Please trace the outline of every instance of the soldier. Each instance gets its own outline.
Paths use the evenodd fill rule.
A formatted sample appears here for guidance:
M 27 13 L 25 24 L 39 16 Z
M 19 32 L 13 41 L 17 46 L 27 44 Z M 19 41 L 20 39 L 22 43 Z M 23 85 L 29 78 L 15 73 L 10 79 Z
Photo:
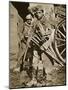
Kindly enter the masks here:
M 36 18 L 36 20 L 34 24 L 34 29 L 36 30 L 34 30 L 38 37 L 36 37 L 34 38 L 35 42 L 35 46 L 33 48 L 33 76 L 31 77 L 33 77 L 31 81 L 31 82 L 28 83 L 28 85 L 35 84 L 36 86 L 37 82 L 38 81 L 43 81 L 43 78 L 46 77 L 45 66 L 44 68 L 42 58 L 42 54 L 45 48 L 45 50 L 47 50 L 51 42 L 51 40 L 49 38 L 52 32 L 52 29 L 50 29 L 54 27 L 53 26 L 51 22 L 47 19 L 46 18 L 44 15 L 44 11 L 42 7 L 43 6 L 37 5 L 39 6 L 36 6 L 34 10 L 34 14 Z M 42 80 L 39 80 L 38 75 L 39 77 L 39 71 L 40 71 L 43 70 L 43 73 Z M 39 39 L 40 37 L 40 41 Z
M 23 79 L 22 75 L 23 76 L 25 76 L 21 74 L 25 74 L 21 72 L 23 71 L 24 72 L 25 70 L 30 78 L 32 77 L 31 73 L 32 75 L 31 71 L 32 73 L 32 62 L 33 54 L 33 50 L 30 45 L 29 42 L 30 44 L 30 39 L 33 32 L 32 26 L 33 28 L 32 21 L 33 23 L 33 18 L 31 14 L 28 14 L 25 18 L 25 23 L 23 25 L 23 29 L 21 33 L 22 33 L 21 38 L 21 44 L 20 49 L 21 47 L 21 53 L 18 59 L 19 63 L 20 63 L 20 67 L 21 77 L 22 77 L 20 81 L 21 81 L 21 85 L 23 81 L 24 84 Z M 26 79 L 25 80 L 26 82 Z

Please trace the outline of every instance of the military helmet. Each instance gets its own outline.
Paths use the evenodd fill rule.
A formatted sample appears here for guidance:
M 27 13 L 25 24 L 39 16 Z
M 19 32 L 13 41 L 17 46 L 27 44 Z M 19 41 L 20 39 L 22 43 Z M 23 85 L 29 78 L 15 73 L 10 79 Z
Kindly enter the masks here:
M 44 8 L 40 5 L 36 5 L 38 6 L 34 7 L 34 12 L 37 13 L 35 12 L 40 11 L 44 12 Z
M 33 15 L 29 14 L 24 18 L 27 20 L 32 20 L 32 16 Z

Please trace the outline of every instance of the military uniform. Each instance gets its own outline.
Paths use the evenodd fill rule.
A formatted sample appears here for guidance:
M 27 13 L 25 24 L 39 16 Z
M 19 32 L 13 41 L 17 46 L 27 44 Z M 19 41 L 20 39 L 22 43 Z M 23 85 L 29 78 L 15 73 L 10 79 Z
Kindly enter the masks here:
M 31 66 L 32 64 L 31 65 L 32 61 L 33 55 L 33 51 L 30 45 L 27 45 L 27 41 L 30 36 L 32 32 L 32 25 L 30 25 L 25 22 L 23 28 L 23 34 L 21 40 L 21 46 L 23 54 L 22 57 L 22 62 L 21 66 L 22 70 L 21 68 L 22 71 L 23 67 L 22 65 L 24 65 L 25 68 L 30 68 L 30 66 L 32 69 L 32 66 Z M 28 49 L 26 53 L 25 60 L 24 64 L 23 62 L 23 57 L 24 53 L 27 48 L 28 46 Z M 29 72 L 28 71 L 30 70 L 27 70 L 28 74 Z M 28 43 L 29 43 L 29 42 L 28 41 Z
M 45 49 L 47 49 L 49 46 L 49 42 L 48 41 L 50 36 L 52 32 L 52 29 L 50 28 L 52 28 L 48 21 L 47 22 L 45 16 L 43 16 L 42 19 L 36 21 L 35 26 L 35 31 L 37 35 L 37 32 L 40 36 L 40 40 L 36 39 L 40 42 L 38 43 L 40 47 L 44 44 L 45 41 L 46 43 Z M 33 56 L 38 57 L 39 57 L 40 61 L 41 60 L 41 56 L 40 58 L 42 51 L 42 49 L 41 51 L 39 47 L 35 45 L 34 48 L 36 54 Z M 37 60 L 36 59 L 36 61 L 37 61 Z M 36 68 L 36 67 L 35 66 L 35 68 Z

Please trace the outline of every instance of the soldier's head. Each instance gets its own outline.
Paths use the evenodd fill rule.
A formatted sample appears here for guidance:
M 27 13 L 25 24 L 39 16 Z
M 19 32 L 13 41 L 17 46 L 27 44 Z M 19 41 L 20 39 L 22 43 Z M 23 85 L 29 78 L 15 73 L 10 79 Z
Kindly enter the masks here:
M 35 7 L 35 17 L 39 20 L 43 17 L 44 13 L 43 7 L 39 5 Z
M 32 22 L 32 16 L 33 15 L 29 14 L 25 17 L 27 23 L 30 25 Z

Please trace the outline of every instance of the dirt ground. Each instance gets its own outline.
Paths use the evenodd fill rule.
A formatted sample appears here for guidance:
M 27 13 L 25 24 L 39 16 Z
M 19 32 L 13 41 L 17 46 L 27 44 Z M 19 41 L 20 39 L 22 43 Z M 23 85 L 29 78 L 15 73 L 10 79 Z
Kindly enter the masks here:
M 56 70 L 56 68 L 51 71 L 51 72 L 47 74 L 47 78 L 45 84 L 45 86 L 52 86 L 65 85 L 66 84 L 65 77 L 66 79 L 65 74 L 65 68 L 63 67 L 58 67 Z M 28 87 L 26 85 L 20 84 L 20 73 L 18 72 L 13 72 L 13 70 L 10 70 L 10 88 L 15 88 Z M 24 80 L 28 80 L 29 83 L 30 80 L 28 76 L 27 78 L 29 79 L 24 78 Z

